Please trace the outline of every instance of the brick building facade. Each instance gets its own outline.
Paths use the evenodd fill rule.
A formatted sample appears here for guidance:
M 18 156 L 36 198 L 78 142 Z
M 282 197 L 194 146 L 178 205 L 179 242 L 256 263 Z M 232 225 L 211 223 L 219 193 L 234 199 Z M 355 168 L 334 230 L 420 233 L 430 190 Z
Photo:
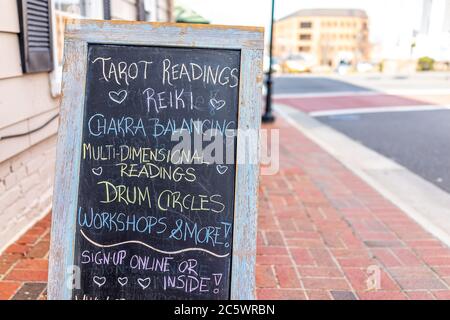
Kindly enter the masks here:
M 285 58 L 289 56 L 301 54 L 307 55 L 313 57 L 317 64 L 324 65 L 335 66 L 341 59 L 350 60 L 355 63 L 359 61 L 368 61 L 370 54 L 368 20 L 368 16 L 363 10 L 353 9 L 304 9 L 298 11 L 275 22 L 274 27 L 274 56 L 281 58 Z

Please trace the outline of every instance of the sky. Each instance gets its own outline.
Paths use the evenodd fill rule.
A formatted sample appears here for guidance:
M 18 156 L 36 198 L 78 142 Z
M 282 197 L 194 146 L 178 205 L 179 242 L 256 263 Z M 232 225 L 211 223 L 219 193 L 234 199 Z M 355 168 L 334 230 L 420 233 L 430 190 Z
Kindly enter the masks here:
M 413 29 L 418 29 L 420 26 L 422 6 L 422 0 L 275 0 L 275 19 L 281 18 L 300 9 L 309 8 L 347 8 L 364 9 L 369 16 L 370 37 L 371 43 L 379 43 L 383 45 L 393 45 L 402 38 L 411 36 Z M 270 22 L 271 0 L 176 0 L 177 3 L 190 8 L 215 24 L 251 25 L 256 26 L 264 26 L 266 29 L 266 35 Z

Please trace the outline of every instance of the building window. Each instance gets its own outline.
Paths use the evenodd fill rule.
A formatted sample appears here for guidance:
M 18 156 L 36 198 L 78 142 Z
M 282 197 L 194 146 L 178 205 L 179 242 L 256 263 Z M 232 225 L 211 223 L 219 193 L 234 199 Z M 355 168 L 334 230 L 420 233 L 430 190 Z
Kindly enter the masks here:
M 83 16 L 84 17 L 87 15 L 86 2 L 85 0 L 55 0 L 55 9 L 60 11 L 63 12 L 79 16 Z
M 99 19 L 110 18 L 110 0 L 51 0 L 53 4 L 53 11 L 54 19 L 53 30 L 54 47 L 53 52 L 55 69 L 51 77 L 52 96 L 56 96 L 59 95 L 61 90 L 62 66 L 64 43 L 64 31 L 67 20 L 75 18 L 76 19 L 88 18 L 93 19 Z
M 305 28 L 303 29 L 312 28 L 312 22 L 301 22 L 300 24 L 300 28 Z
M 312 37 L 311 34 L 300 34 L 300 40 L 311 40 Z
M 310 47 L 308 46 L 299 46 L 298 49 L 299 52 L 308 52 L 310 51 Z
M 55 16 L 55 24 L 54 28 L 55 32 L 55 57 L 58 65 L 62 64 L 64 41 L 64 34 L 65 24 L 68 19 L 75 18 L 83 18 L 102 19 L 105 17 L 104 6 L 109 1 L 102 1 L 98 0 L 94 1 L 90 0 L 54 0 Z

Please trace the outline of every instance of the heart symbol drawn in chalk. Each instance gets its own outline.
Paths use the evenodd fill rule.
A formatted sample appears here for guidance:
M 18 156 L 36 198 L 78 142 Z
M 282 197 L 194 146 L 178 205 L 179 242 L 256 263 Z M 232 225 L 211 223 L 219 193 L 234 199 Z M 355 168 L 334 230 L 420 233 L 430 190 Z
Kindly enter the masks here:
M 102 277 L 94 276 L 93 278 L 93 282 L 99 287 L 103 286 L 106 282 L 106 277 Z
M 110 91 L 109 94 L 110 99 L 115 102 L 119 104 L 121 104 L 126 98 L 128 94 L 129 93 L 125 90 L 121 90 L 116 92 L 114 91 Z
M 150 286 L 151 280 L 150 278 L 144 278 L 146 279 L 138 278 L 137 280 L 139 284 L 144 290 Z
M 210 102 L 213 107 L 216 111 L 219 110 L 225 106 L 225 100 L 218 100 L 214 98 L 210 99 Z
M 218 165 L 216 166 L 216 170 L 217 170 L 219 174 L 223 175 L 228 169 L 228 166 L 222 165 Z
M 126 277 L 120 277 L 116 280 L 118 280 L 118 282 L 121 286 L 125 286 L 128 282 L 128 278 Z
M 100 176 L 102 173 L 102 167 L 97 167 L 99 168 L 93 168 L 92 170 L 93 174 L 98 175 L 96 176 Z

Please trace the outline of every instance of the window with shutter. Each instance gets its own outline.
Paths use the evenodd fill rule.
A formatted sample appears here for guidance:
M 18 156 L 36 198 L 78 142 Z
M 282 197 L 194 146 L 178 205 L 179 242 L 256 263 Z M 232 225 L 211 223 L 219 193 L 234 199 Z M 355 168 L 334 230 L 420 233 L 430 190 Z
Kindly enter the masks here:
M 18 0 L 19 15 L 20 21 L 20 42 L 22 61 L 23 73 L 48 72 L 53 70 L 52 37 L 51 14 L 51 0 Z

